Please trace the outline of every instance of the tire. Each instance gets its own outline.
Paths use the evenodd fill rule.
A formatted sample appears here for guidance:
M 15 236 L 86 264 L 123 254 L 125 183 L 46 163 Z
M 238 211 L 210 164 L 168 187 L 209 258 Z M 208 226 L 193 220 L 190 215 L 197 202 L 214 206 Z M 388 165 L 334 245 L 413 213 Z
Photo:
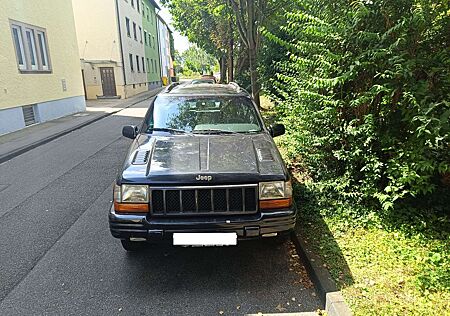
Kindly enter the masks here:
M 127 251 L 130 252 L 136 252 L 143 251 L 146 247 L 146 242 L 138 241 L 131 241 L 127 239 L 123 240 L 121 240 L 122 247 Z

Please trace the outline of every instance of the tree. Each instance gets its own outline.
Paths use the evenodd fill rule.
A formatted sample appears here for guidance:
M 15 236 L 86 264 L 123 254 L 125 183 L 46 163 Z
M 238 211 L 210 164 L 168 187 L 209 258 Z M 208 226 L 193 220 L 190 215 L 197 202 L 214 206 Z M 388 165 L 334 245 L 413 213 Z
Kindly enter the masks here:
M 166 0 L 162 2 L 167 5 L 173 17 L 175 28 L 188 38 L 190 42 L 194 43 L 199 47 L 203 49 L 209 54 L 216 57 L 219 62 L 222 82 L 226 81 L 227 56 L 230 41 L 229 37 L 231 33 L 229 19 L 230 14 L 226 4 L 221 0 Z
M 202 49 L 194 45 L 190 47 L 180 55 L 177 51 L 176 57 L 177 65 L 179 65 L 184 71 L 188 69 L 193 72 L 198 74 L 202 74 L 211 72 L 214 68 L 217 63 L 216 59 L 212 56 L 207 53 Z

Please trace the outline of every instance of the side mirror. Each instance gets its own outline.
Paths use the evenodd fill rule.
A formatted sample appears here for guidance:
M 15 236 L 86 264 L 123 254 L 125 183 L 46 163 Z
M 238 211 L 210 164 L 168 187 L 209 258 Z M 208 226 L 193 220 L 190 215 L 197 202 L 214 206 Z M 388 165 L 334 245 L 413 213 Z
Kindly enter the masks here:
M 282 124 L 273 124 L 275 125 L 271 126 L 269 130 L 272 137 L 275 137 L 280 136 L 285 134 L 285 126 Z
M 135 139 L 137 135 L 137 127 L 132 125 L 126 125 L 128 126 L 124 126 L 122 130 L 122 134 L 123 136 L 131 139 Z

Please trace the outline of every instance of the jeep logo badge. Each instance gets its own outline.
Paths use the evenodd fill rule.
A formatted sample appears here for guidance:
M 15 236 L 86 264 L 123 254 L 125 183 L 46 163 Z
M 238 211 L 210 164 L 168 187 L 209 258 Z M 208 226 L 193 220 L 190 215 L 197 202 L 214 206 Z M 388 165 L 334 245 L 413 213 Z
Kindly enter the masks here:
M 206 176 L 198 175 L 195 179 L 198 181 L 210 181 L 212 180 L 212 176 Z

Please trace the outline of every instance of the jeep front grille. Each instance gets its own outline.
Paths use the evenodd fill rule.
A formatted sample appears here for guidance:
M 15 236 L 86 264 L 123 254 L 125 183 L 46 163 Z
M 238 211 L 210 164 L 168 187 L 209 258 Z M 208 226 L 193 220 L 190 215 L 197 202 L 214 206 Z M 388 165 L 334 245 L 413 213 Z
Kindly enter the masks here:
M 150 203 L 151 214 L 156 216 L 161 215 L 221 215 L 252 214 L 257 212 L 258 200 L 258 190 L 257 185 L 248 185 L 201 186 L 169 187 L 150 187 L 151 205 Z

